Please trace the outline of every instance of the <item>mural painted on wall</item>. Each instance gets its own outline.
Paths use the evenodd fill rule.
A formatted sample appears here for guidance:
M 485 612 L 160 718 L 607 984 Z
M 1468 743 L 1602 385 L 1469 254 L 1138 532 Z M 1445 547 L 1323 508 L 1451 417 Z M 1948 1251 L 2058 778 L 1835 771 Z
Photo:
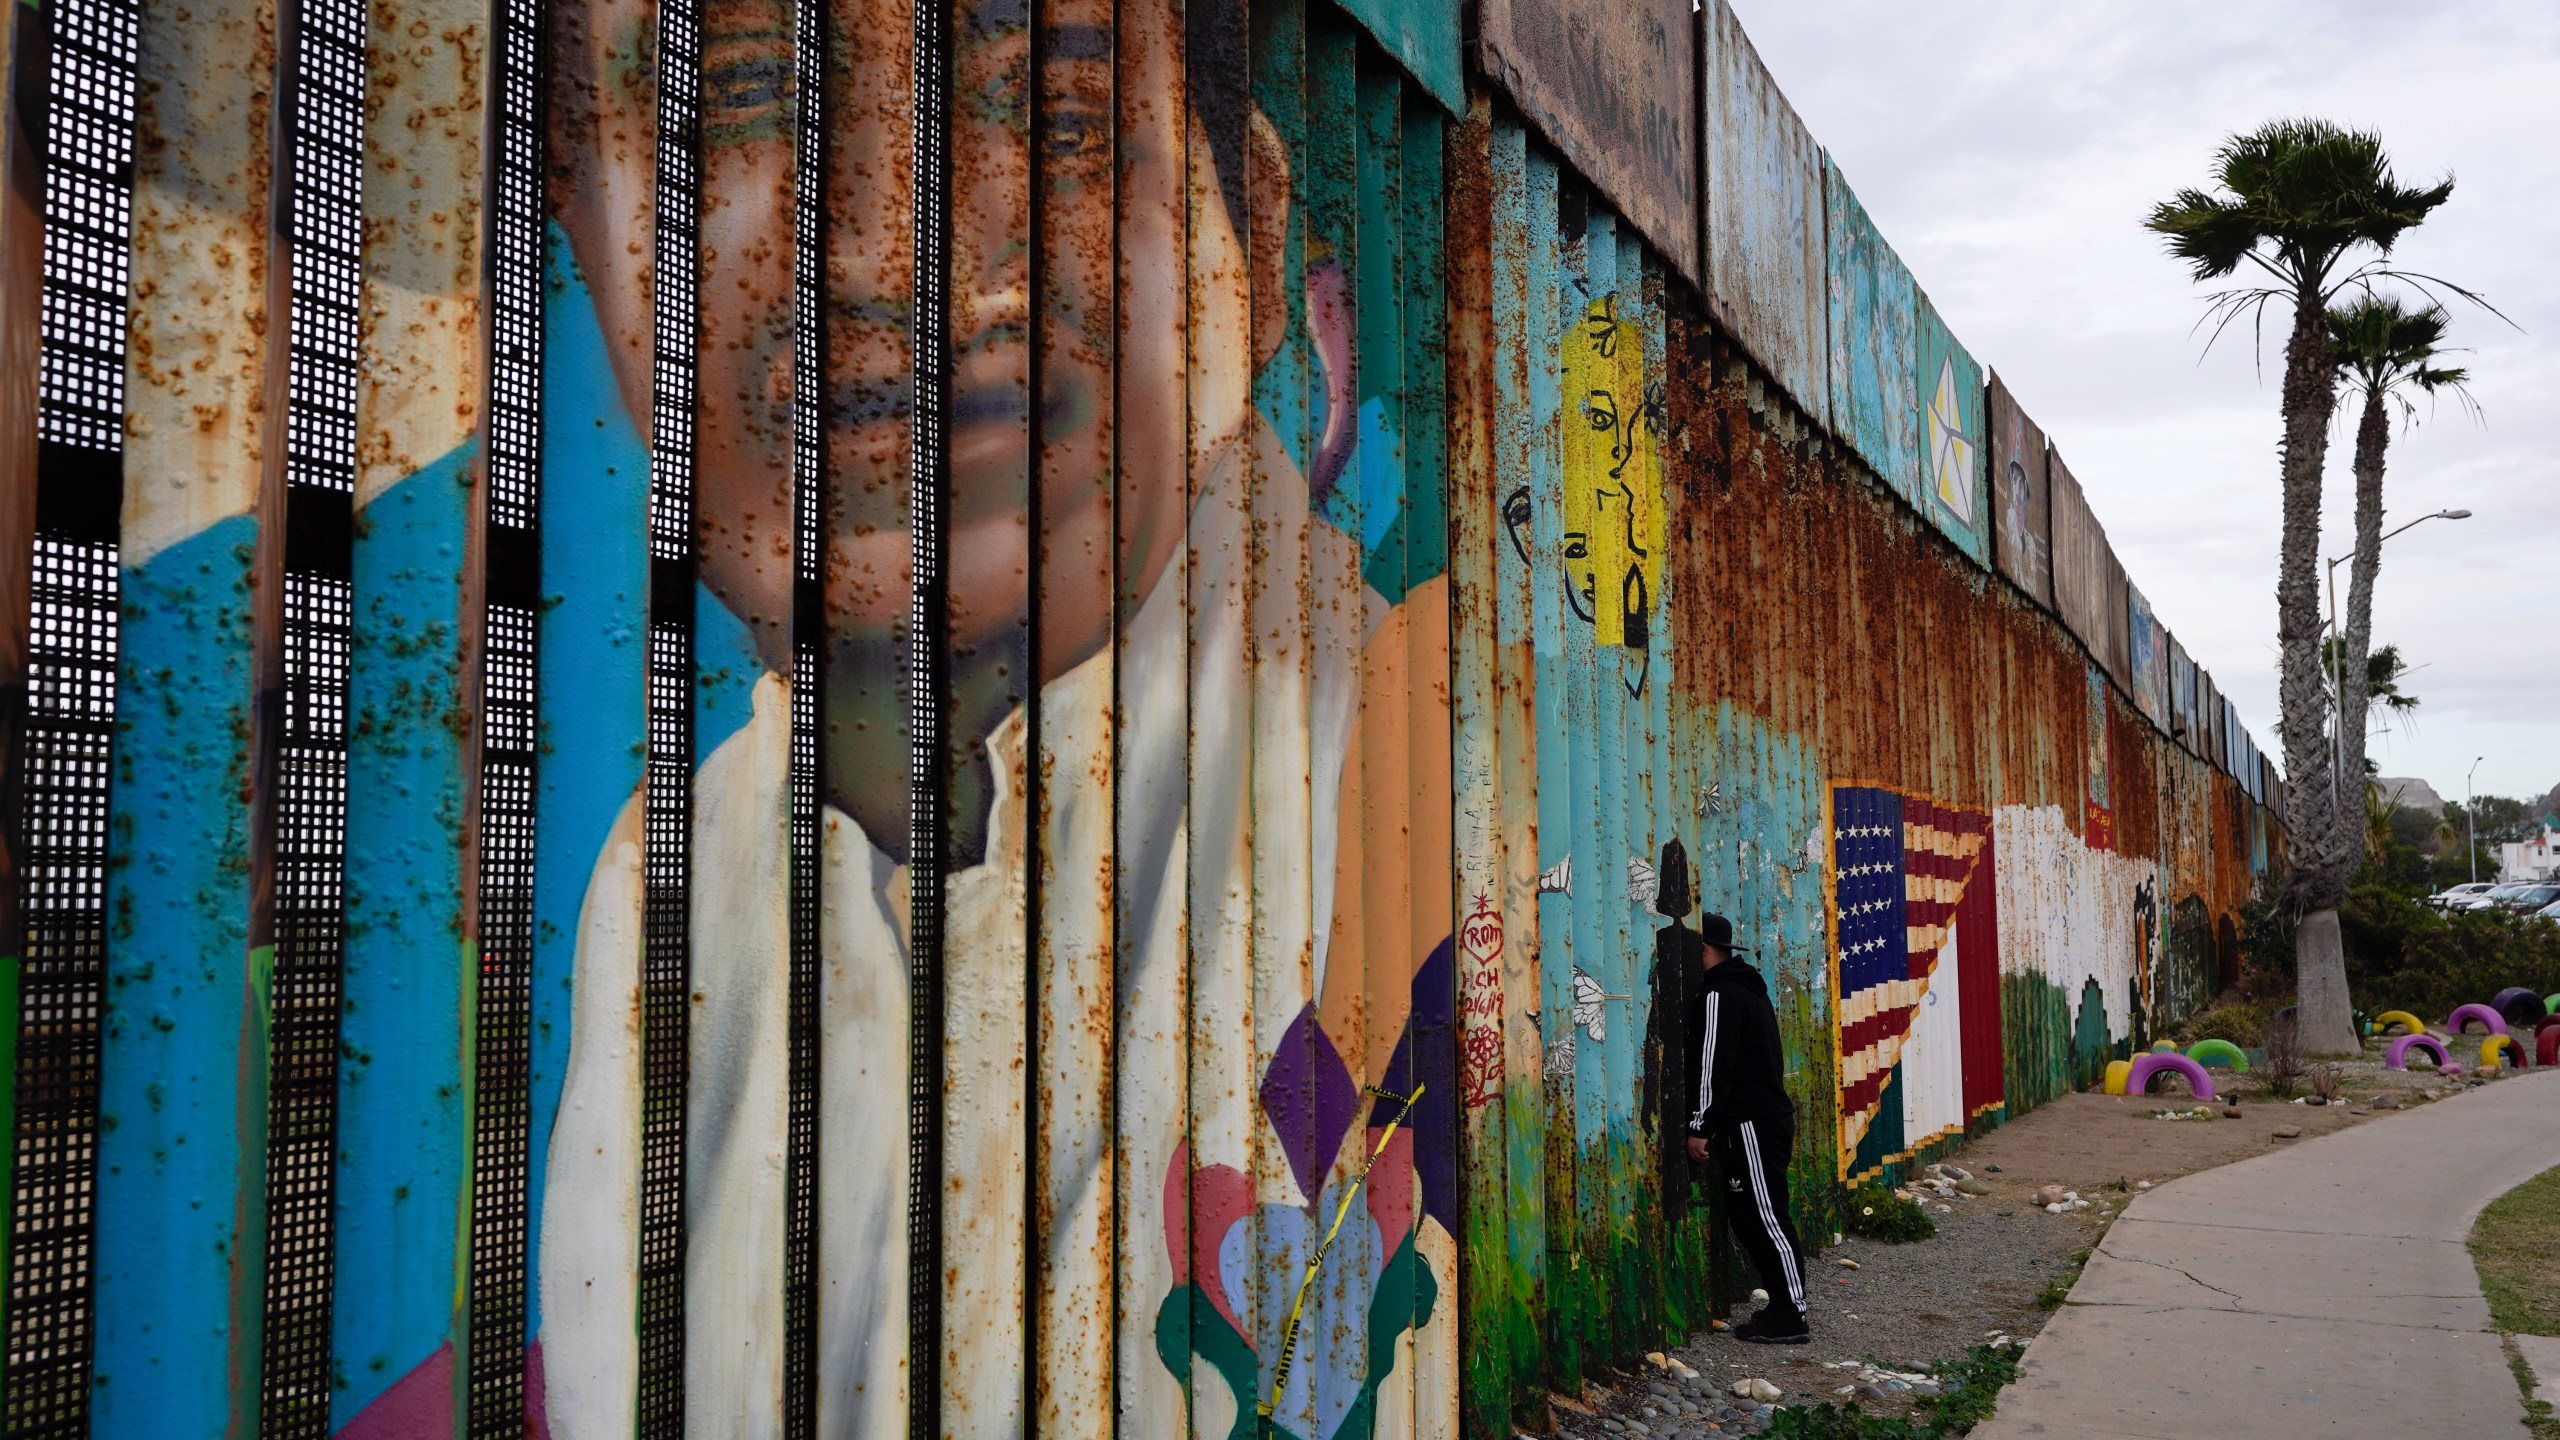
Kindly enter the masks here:
M 2112 785 L 2109 731 L 2109 683 L 2104 672 L 2091 662 L 2086 671 L 2086 701 L 2083 733 L 2084 751 L 2083 833 L 2089 846 L 2100 849 L 2113 849 Z
M 2019 405 L 1997 372 L 1989 380 L 1990 473 L 1994 510 L 1994 554 L 1999 571 L 2037 603 L 2049 609 L 2054 605 L 2050 531 L 2050 497 L 2047 483 L 2044 434 Z
M 1662 583 L 1665 526 L 1658 439 L 1661 398 L 1658 386 L 1648 389 L 1641 336 L 1621 316 L 1619 295 L 1595 297 L 1567 333 L 1561 355 L 1563 392 L 1570 407 L 1561 441 L 1566 594 L 1578 617 L 1592 626 L 1594 645 L 1624 648 L 1636 663 L 1627 680 L 1631 692 L 1640 690 Z
M 1053 1073 L 1040 1185 L 1118 1266 L 1057 1277 L 1053 1343 L 1118 1355 L 1123 1433 L 1249 1434 L 1274 1374 L 1293 1290 L 1364 1149 L 1400 1108 L 1363 1091 L 1422 1092 L 1324 1264 L 1275 1423 L 1304 1440 L 1358 1440 L 1425 1387 L 1454 1385 L 1455 1048 L 1450 916 L 1414 868 L 1446 847 L 1447 721 L 1406 678 L 1446 670 L 1436 359 L 1436 260 L 1406 238 L 1437 236 L 1441 120 L 1345 22 L 1274 4 L 1256 23 L 1304 55 L 1304 88 L 1229 112 L 1151 108 L 1113 134 L 1111 48 L 1052 30 L 1037 75 L 1025 6 L 963 8 L 955 137 L 954 315 L 960 319 L 951 509 L 954 830 L 948 842 L 943 1416 L 963 1429 L 1018 1427 L 1026 1365 L 1015 1324 L 1030 1296 L 1020 1181 L 1032 869 L 1040 873 L 1044 997 L 1098 993 L 1113 1009 L 1118 1132 L 1080 1130 L 1116 1090 L 1110 1069 Z M 789 436 L 789 108 L 764 31 L 714 31 L 707 173 L 732 195 L 707 242 L 702 390 L 753 400 L 703 410 L 693 1099 L 688 1138 L 689 1311 L 686 1402 L 697 1425 L 760 1434 L 778 1424 L 784 1025 L 767 958 L 781 946 L 787 684 Z M 839 163 L 834 226 L 834 549 L 828 559 L 829 730 L 827 758 L 821 1423 L 835 1434 L 901 1433 L 906 1423 L 907 759 L 896 723 L 904 596 L 904 223 L 880 224 L 856 163 Z M 544 1113 L 538 1367 L 551 1436 L 627 1434 L 639 1354 L 631 1318 L 640 1068 L 621 1023 L 637 961 L 635 804 L 602 777 L 545 819 L 606 797 L 617 810 L 581 863 L 558 1098 Z M 647 474 L 646 217 L 612 201 L 650 156 L 604 150 L 570 180 L 558 330 L 590 326 L 619 390 L 564 394 L 553 415 L 552 534 L 612 533 Z M 1176 84 L 1180 12 L 1120 8 L 1121 84 Z M 857 50 L 837 113 L 889 114 L 901 67 L 875 25 L 838 31 Z M 647 4 L 601 10 L 581 78 L 612 110 Z M 601 756 L 627 744 L 637 707 L 550 705 L 556 748 Z M 1044 242 L 1047 290 L 1030 293 L 1033 145 L 1050 236 L 1118 224 L 1118 254 Z M 1068 1428 L 1110 1426 L 1108 1369 L 1045 1400 Z M 1117 532 L 1119 604 L 1073 571 Z M 1245 128 L 1278 134 L 1294 162 L 1245 172 Z M 1036 486 L 1054 575 L 1029 562 L 1022 521 Z M 1209 220 L 1185 216 L 1185 163 L 1216 177 Z M 858 120 L 849 141 L 887 166 L 902 136 Z M 1184 1017 L 1258 1014 L 1263 1038 Z M 1113 1155 L 1138 1191 L 1101 1203 Z M 1037 586 L 1045 616 L 1035 665 L 1026 621 Z M 1043 732 L 1027 729 L 1025 682 L 1040 687 Z M 1185 696 L 1241 694 L 1256 704 L 1186 707 Z M 1627 529 L 1594 527 L 1605 553 L 1625 555 Z M 1054 938 L 1118 932 L 1120 953 Z M 1295 629 L 1246 642 L 1255 614 Z M 1114 1335 L 1114 1303 L 1144 1324 Z
M 2118 854 L 2092 843 L 2056 807 L 2016 805 L 1995 808 L 1992 824 L 2004 1017 L 2010 1041 L 2006 1058 L 2008 1104 L 2014 1113 L 2099 1079 L 2107 1059 L 2121 1057 L 2143 1035 L 2150 1016 L 2184 1013 L 2160 1007 L 2152 966 L 2158 942 L 2160 872 L 2154 860 Z
M 1835 784 L 1831 798 L 1841 1177 L 1853 1183 L 1881 1173 L 2003 1105 L 2003 1036 L 1995 853 L 1990 817 L 1875 787 Z
M 1915 405 L 1919 414 L 1920 495 L 1923 512 L 1975 563 L 1988 569 L 1993 564 L 1985 450 L 1984 386 L 1981 367 L 1954 336 L 1926 294 L 1915 289 Z

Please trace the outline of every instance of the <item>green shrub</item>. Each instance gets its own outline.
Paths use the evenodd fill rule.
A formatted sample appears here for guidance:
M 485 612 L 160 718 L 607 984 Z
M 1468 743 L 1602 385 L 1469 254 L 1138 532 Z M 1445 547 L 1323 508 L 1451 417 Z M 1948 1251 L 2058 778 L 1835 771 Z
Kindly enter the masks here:
M 1918 1202 L 1901 1198 L 1885 1187 L 1871 1185 L 1854 1190 L 1849 1196 L 1844 1211 L 1844 1227 L 1849 1233 L 1892 1243 L 1905 1243 L 1929 1239 L 1936 1233 L 1934 1224 Z
M 2216 1006 L 2189 1017 L 2177 1027 L 2176 1036 L 2184 1047 L 2206 1039 L 2220 1039 L 2249 1050 L 2263 1044 L 2267 1021 L 2274 1007 L 2265 1003 L 2241 1002 Z
M 2560 925 L 2503 911 L 2476 911 L 2448 917 L 2379 884 L 2360 884 L 2352 890 L 2340 914 L 2351 991 L 2359 1008 L 2371 1013 L 2394 1008 L 2410 1010 L 2431 1021 L 2463 1003 L 2486 1002 L 2502 988 L 2519 984 L 2541 995 L 2560 991 Z

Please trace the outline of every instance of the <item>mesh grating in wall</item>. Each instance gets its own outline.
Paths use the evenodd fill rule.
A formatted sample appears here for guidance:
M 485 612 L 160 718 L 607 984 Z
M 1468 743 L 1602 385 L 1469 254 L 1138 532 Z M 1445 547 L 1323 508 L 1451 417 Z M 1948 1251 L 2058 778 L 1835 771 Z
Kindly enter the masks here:
M 684 1155 L 688 1052 L 689 910 L 694 668 L 693 464 L 698 334 L 701 36 L 697 0 L 661 0 L 658 11 L 654 335 L 649 501 L 650 602 L 647 646 L 642 1009 L 642 1159 L 638 1272 L 639 1440 L 679 1440 L 685 1417 Z
M 467 1427 L 472 1440 L 516 1440 L 525 1433 L 527 1345 L 533 864 L 536 747 L 536 608 L 538 604 L 544 233 L 542 97 L 545 15 L 541 0 L 496 0 L 488 295 L 491 309 L 486 508 L 482 533 L 485 593 L 478 804 L 478 896 L 467 1338 Z
M 948 472 L 948 366 L 951 78 L 949 8 L 923 3 L 914 7 L 912 406 L 909 508 L 912 578 L 908 666 L 910 789 L 910 1169 L 909 1180 L 910 1434 L 931 1434 L 939 1428 L 941 1331 L 941 1108 L 944 782 L 945 600 L 944 490 Z
M 44 95 L 19 111 L 42 164 L 43 236 L 37 388 L 37 532 L 32 541 L 27 684 L 16 792 L 20 935 L 0 938 L 21 962 L 13 1092 L 17 1120 L 8 1170 L 5 1349 L 0 1349 L 0 1431 L 15 1440 L 87 1434 L 93 1329 L 91 1265 L 105 947 L 104 887 L 109 833 L 109 759 L 116 710 L 120 628 L 118 547 L 139 4 L 132 0 L 55 0 L 21 22 L 20 44 L 44 44 Z
M 261 1351 L 261 1434 L 271 1440 L 326 1440 L 329 1419 L 338 1060 L 344 949 L 347 685 L 353 597 L 349 577 L 362 293 L 362 177 L 366 12 L 359 0 L 295 0 L 279 65 L 284 155 L 283 219 L 289 294 L 286 322 L 282 687 L 274 728 L 269 827 L 272 835 L 273 951 L 269 1004 L 266 1263 Z
M 824 627 L 822 506 L 825 467 L 819 398 L 824 392 L 825 177 L 824 72 L 827 8 L 814 0 L 801 0 L 794 12 L 795 120 L 793 426 L 794 549 L 789 781 L 790 820 L 788 1057 L 784 1253 L 784 1440 L 815 1440 L 817 1406 L 817 1199 L 821 844 L 820 729 Z

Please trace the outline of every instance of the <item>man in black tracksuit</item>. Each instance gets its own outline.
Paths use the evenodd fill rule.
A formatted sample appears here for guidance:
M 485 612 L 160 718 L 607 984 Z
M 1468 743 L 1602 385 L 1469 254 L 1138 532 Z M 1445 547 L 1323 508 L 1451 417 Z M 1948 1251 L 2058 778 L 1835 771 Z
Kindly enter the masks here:
M 1721 915 L 1703 914 L 1698 931 L 1703 979 L 1690 990 L 1687 1034 L 1682 1039 L 1684 1081 L 1687 1098 L 1687 1156 L 1694 1164 L 1713 1157 L 1729 1188 L 1731 1227 L 1772 1297 L 1760 1313 L 1735 1328 L 1737 1338 L 1757 1343 L 1800 1344 L 1809 1342 L 1801 1249 L 1790 1216 L 1786 1174 L 1794 1132 L 1794 1106 L 1783 1085 L 1783 1047 L 1769 994 L 1760 973 L 1734 955 L 1732 923 Z

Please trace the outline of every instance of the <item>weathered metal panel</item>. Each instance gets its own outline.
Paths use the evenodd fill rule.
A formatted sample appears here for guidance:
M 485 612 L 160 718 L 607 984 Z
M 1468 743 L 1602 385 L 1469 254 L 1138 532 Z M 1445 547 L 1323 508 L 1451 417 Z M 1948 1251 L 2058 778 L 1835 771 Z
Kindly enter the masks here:
M 1490 103 L 1480 98 L 1448 142 L 1445 300 L 1442 315 L 1447 340 L 1452 854 L 1456 886 L 1457 1083 L 1461 1103 L 1460 1174 L 1463 1381 L 1460 1414 L 1471 1434 L 1511 1433 L 1514 1375 L 1535 1353 L 1525 1342 L 1529 1311 L 1510 1262 L 1511 1196 L 1503 909 L 1506 834 L 1502 823 L 1500 594 L 1496 577 L 1502 526 L 1495 432 L 1499 416 L 1497 314 L 1518 325 L 1519 217 L 1497 214 L 1495 196 L 1517 197 L 1518 173 L 1498 163 Z
M 1569 7 L 1542 0 L 1491 0 L 1480 7 L 1478 58 L 1489 81 L 1515 103 L 1529 123 L 1694 285 L 1704 281 L 1697 202 L 1700 112 L 1697 93 L 1695 14 L 1686 0 L 1645 0 L 1623 7 Z
M 2182 645 L 2172 635 L 2167 638 L 2168 673 L 2170 685 L 2170 728 L 2173 738 L 2191 753 L 2202 754 L 2197 735 L 2197 686 L 2199 672 Z
M 588 1424 L 633 1426 L 637 1386 L 640 1052 L 636 1033 L 642 920 L 640 805 L 646 737 L 647 524 L 651 456 L 637 418 L 649 414 L 651 181 L 656 127 L 647 87 L 556 87 L 553 117 L 553 202 L 561 218 L 546 309 L 542 537 L 538 701 L 544 731 L 536 807 L 529 1262 L 536 1279 L 528 1324 L 553 1433 Z M 626 62 L 650 18 L 555 10 L 554 52 L 604 66 L 604 37 L 586 27 L 628 24 Z
M 1041 53 L 1054 57 L 1034 75 L 1038 150 L 1034 341 L 1042 390 L 1072 422 L 1041 425 L 1035 458 L 1044 522 L 1034 539 L 1032 673 L 1044 689 L 1031 742 L 1029 829 L 1053 839 L 1030 852 L 1033 1053 L 1030 1301 L 1037 1331 L 1032 1427 L 1036 1434 L 1110 1433 L 1119 1348 L 1112 1281 L 1116 1138 L 1111 1123 L 1115 1027 L 1112 813 L 1116 784 L 1108 687 L 1053 685 L 1052 676 L 1090 660 L 1111 634 L 1114 408 L 1107 402 L 1115 350 L 1113 247 L 1112 6 L 1108 0 L 1044 0 L 1034 11 Z M 1256 93 L 1298 95 L 1302 26 L 1254 39 Z M 1264 100 L 1294 158 L 1303 152 L 1303 120 Z M 1273 519 L 1274 569 L 1287 576 L 1285 542 L 1304 538 L 1295 532 Z M 1266 748 L 1256 744 L 1257 805 L 1262 803 Z M 1279 895 L 1282 877 L 1257 878 L 1257 894 Z
M 2089 509 L 2080 487 L 2056 449 L 2048 449 L 2047 468 L 2051 493 L 2052 575 L 2056 612 L 2067 629 L 2103 664 L 2110 629 L 2106 618 L 2108 552 L 2103 533 Z
M 1501 943 L 1511 1291 L 1518 1306 L 1513 1392 L 1529 1400 L 1556 1372 L 1557 1355 L 1546 1342 L 1556 1289 L 1549 1264 L 1557 1186 L 1570 1186 L 1570 1172 L 1557 1166 L 1556 1149 L 1563 1131 L 1548 1092 L 1562 1080 L 1548 1069 L 1546 1039 L 1557 968 L 1543 953 L 1540 828 L 1545 797 L 1539 785 L 1539 692 L 1533 637 L 1545 567 L 1532 567 L 1539 543 L 1534 492 L 1542 452 L 1535 377 L 1544 371 L 1541 256 L 1552 256 L 1554 205 L 1552 168 L 1539 165 L 1521 126 L 1496 120 L 1489 145 L 1492 263 L 1494 504 L 1500 529 L 1494 560 L 1497 612 L 1500 822 L 1506 863 L 1497 897 Z
M 1916 292 L 1916 402 L 1919 413 L 1920 487 L 1925 514 L 1976 564 L 1990 569 L 1992 517 L 1988 489 L 1983 381 L 1981 368 L 1949 330 L 1924 293 Z
M 1761 61 L 1729 3 L 1709 0 L 1698 13 L 1702 55 L 1699 94 L 1705 112 L 1698 126 L 1704 155 L 1706 295 L 1718 325 L 1761 363 L 1819 424 L 1830 419 L 1823 156 L 1819 147 Z
M 348 672 L 349 737 L 345 947 L 337 1184 L 346 1196 L 392 1197 L 389 1204 L 338 1207 L 332 1349 L 342 1359 L 329 1422 L 333 1431 L 396 1411 L 409 1423 L 452 1429 L 457 1307 L 437 1276 L 461 1284 L 466 1129 L 464 1060 L 469 986 L 463 909 L 464 733 L 465 533 L 481 501 L 476 437 L 482 388 L 481 218 L 487 9 L 433 2 L 373 8 L 368 63 L 378 107 L 366 126 L 365 209 L 375 228 L 366 250 L 364 381 L 359 395 L 353 621 Z
M 1999 571 L 2038 604 L 2052 610 L 2056 606 L 2052 568 L 2051 493 L 2046 472 L 2046 440 L 2043 432 L 2025 413 L 1997 372 L 1990 376 L 1988 399 L 1993 552 Z
M 1453 116 L 1463 115 L 1468 104 L 1462 55 L 1460 6 L 1457 0 L 1344 0 L 1343 7 L 1428 95 Z
M 2164 637 L 2147 599 L 2136 585 L 2127 584 L 2128 693 L 2140 713 L 2165 731 L 2169 728 L 2164 702 L 2165 690 L 2164 653 L 2155 653 L 2155 642 Z
M 2133 654 L 2131 635 L 2131 607 L 2128 575 L 2112 548 L 2104 542 L 2102 529 L 2092 515 L 2091 528 L 2100 532 L 2103 570 L 2100 619 L 2104 630 L 2104 647 L 2099 656 L 2110 678 L 2120 690 L 2129 696 L 2134 693 Z
M 256 0 L 148 14 L 140 39 L 125 493 L 120 538 L 123 598 L 112 851 L 107 881 L 108 1005 L 101 1038 L 92 1435 L 216 1434 L 253 1429 L 259 1400 L 240 1365 L 253 1367 L 263 1269 L 266 950 L 249 948 L 253 557 L 260 543 L 260 474 L 276 437 L 268 404 L 273 10 Z
M 1924 504 L 1920 491 L 1921 458 L 1917 403 L 1917 290 L 1909 271 L 1874 226 L 1835 162 L 1824 156 L 1830 412 L 1832 426 L 1888 487 L 1917 509 Z

